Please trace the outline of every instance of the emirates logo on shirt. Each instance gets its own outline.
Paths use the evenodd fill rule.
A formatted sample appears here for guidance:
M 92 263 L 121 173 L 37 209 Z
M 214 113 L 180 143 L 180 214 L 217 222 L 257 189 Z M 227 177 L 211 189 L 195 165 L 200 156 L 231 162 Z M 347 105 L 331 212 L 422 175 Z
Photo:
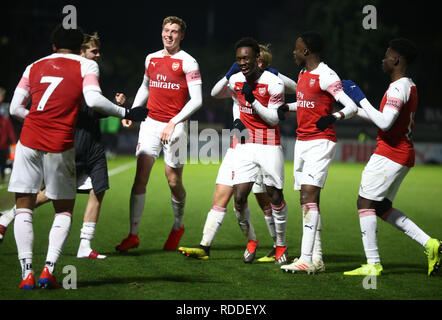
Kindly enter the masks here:
M 180 65 L 180 64 L 179 62 L 175 62 L 173 63 L 172 64 L 172 69 L 173 71 L 177 71 L 179 69 Z

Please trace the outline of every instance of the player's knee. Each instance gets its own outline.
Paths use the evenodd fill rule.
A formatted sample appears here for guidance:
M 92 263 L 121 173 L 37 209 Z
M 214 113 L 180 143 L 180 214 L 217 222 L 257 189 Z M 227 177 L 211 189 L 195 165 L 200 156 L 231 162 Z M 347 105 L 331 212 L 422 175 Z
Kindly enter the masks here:
M 247 196 L 241 193 L 236 193 L 234 199 L 234 203 L 235 209 L 238 211 L 243 211 L 247 203 Z
M 171 177 L 167 177 L 168 184 L 171 189 L 174 189 L 182 186 L 182 180 L 178 177 L 175 176 Z
M 273 192 L 272 191 L 271 196 L 270 200 L 272 205 L 277 206 L 281 205 L 284 200 L 284 199 L 283 195 L 282 190 L 277 189 Z

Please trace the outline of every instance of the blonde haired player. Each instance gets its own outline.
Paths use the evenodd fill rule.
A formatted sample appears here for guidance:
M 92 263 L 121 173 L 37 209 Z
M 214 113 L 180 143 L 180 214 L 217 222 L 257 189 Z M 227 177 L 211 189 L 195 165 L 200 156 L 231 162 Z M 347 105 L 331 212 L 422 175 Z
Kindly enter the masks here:
M 181 18 L 171 15 L 163 20 L 161 35 L 163 45 L 163 49 L 147 55 L 145 62 L 145 71 L 142 84 L 138 90 L 134 100 L 133 107 L 144 105 L 149 109 L 149 116 L 140 126 L 138 143 L 136 151 L 137 161 L 136 173 L 130 196 L 130 226 L 129 235 L 116 246 L 116 250 L 122 252 L 138 247 L 139 243 L 138 230 L 146 199 L 146 188 L 152 167 L 162 151 L 164 155 L 166 177 L 171 191 L 171 201 L 174 214 L 174 222 L 168 238 L 163 248 L 165 250 L 176 250 L 184 231 L 183 217 L 186 194 L 182 181 L 183 166 L 186 160 L 187 144 L 187 120 L 202 104 L 202 82 L 198 64 L 194 58 L 180 48 L 180 43 L 184 38 L 187 26 Z M 123 127 L 131 126 L 131 121 L 123 121 Z
M 183 254 L 196 259 L 205 260 L 209 259 L 211 246 L 218 231 L 224 220 L 227 206 L 233 194 L 233 180 L 232 173 L 234 165 L 234 151 L 238 140 L 235 135 L 231 146 L 226 152 L 218 172 L 215 191 L 213 195 L 212 207 L 207 216 L 203 231 L 203 235 L 199 247 L 195 248 L 191 247 L 180 247 L 178 250 Z M 274 247 L 267 255 L 257 260 L 259 262 L 275 262 L 276 234 L 274 221 L 269 197 L 266 190 L 265 186 L 262 182 L 262 176 L 254 184 L 252 190 L 261 209 L 262 209 L 269 232 L 274 242 Z M 234 209 L 240 227 L 243 233 L 248 240 L 247 247 L 243 255 L 243 261 L 250 264 L 255 258 L 258 242 L 250 216 L 250 211 L 248 205 L 242 214 Z M 239 120 L 239 107 L 237 99 L 233 96 L 233 92 L 228 87 L 228 82 L 231 76 L 235 73 L 240 72 L 239 65 L 235 62 L 225 77 L 219 80 L 212 89 L 211 93 L 212 97 L 219 99 L 228 98 L 233 98 L 233 121 Z M 270 50 L 270 45 L 265 45 L 259 44 L 260 54 L 258 58 L 258 66 L 262 69 L 269 69 L 272 59 L 272 54 Z M 278 75 L 284 82 L 285 88 L 287 93 L 296 93 L 296 82 L 283 75 L 273 68 L 271 72 Z

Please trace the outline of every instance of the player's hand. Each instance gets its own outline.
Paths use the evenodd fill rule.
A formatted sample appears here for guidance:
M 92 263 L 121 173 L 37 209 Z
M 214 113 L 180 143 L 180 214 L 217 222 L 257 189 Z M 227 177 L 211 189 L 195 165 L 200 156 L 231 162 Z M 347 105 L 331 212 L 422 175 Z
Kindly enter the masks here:
M 132 126 L 132 121 L 130 120 L 124 119 L 123 118 L 121 122 L 123 126 L 123 127 L 128 128 Z
M 246 82 L 245 82 L 241 91 L 242 94 L 244 94 L 246 101 L 250 103 L 251 104 L 255 101 L 255 97 L 253 94 L 253 88 Z
M 353 81 L 349 80 L 342 80 L 342 84 L 344 92 L 356 103 L 359 104 L 362 99 L 366 98 L 363 92 L 362 91 Z
M 124 117 L 122 118 L 125 119 L 140 122 L 145 120 L 147 116 L 149 111 L 147 108 L 143 107 L 133 107 L 135 108 L 127 109 Z
M 334 123 L 337 119 L 335 116 L 331 115 L 325 115 L 327 116 L 323 116 L 315 123 L 317 128 L 322 131 L 323 131 L 330 125 Z
M 277 108 L 278 117 L 280 121 L 284 121 L 286 118 L 286 112 L 289 112 L 289 108 L 286 103 Z
M 121 93 L 116 93 L 115 98 L 116 103 L 121 106 L 126 102 L 126 98 L 125 94 Z
M 249 139 L 249 136 L 248 131 L 246 127 L 243 122 L 239 119 L 237 119 L 233 122 L 233 126 L 234 134 L 237 138 L 240 143 L 243 144 Z
M 227 73 L 226 73 L 225 77 L 229 80 L 232 75 L 241 71 L 237 62 L 235 62 L 231 67 Z
M 165 144 L 169 143 L 170 141 L 176 125 L 171 119 L 163 130 L 161 137 L 161 142 Z

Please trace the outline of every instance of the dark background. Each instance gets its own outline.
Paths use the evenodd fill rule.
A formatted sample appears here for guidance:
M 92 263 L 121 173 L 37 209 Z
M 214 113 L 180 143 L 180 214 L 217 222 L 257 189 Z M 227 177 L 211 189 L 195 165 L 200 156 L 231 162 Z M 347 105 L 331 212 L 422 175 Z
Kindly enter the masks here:
M 102 42 L 102 56 L 99 61 L 101 72 L 100 80 L 103 92 L 108 97 L 112 98 L 115 92 L 124 92 L 130 100 L 134 98 L 143 76 L 145 55 L 163 48 L 160 35 L 163 17 L 176 15 L 184 19 L 189 27 L 186 36 L 180 46 L 199 62 L 203 80 L 204 106 L 191 118 L 210 125 L 229 126 L 231 121 L 231 101 L 210 98 L 210 89 L 225 73 L 234 61 L 234 43 L 243 36 L 252 36 L 261 43 L 270 43 L 273 54 L 273 67 L 296 81 L 299 70 L 293 60 L 292 53 L 297 36 L 307 30 L 317 30 L 324 36 L 325 48 L 321 58 L 344 79 L 351 79 L 360 85 L 373 105 L 378 106 L 390 80 L 382 73 L 381 62 L 390 39 L 397 37 L 406 37 L 417 43 L 419 54 L 409 73 L 417 85 L 419 94 L 419 108 L 416 118 L 416 123 L 425 123 L 429 132 L 433 131 L 438 133 L 442 119 L 441 107 L 442 95 L 440 76 L 442 53 L 442 39 L 440 15 L 436 2 L 412 1 L 358 1 L 342 0 L 318 1 L 295 0 L 291 1 L 242 2 L 238 1 L 157 1 L 30 1 L 26 2 L 10 1 L 1 5 L 0 34 L 0 85 L 7 90 L 6 102 L 11 100 L 14 90 L 26 66 L 36 60 L 51 53 L 50 34 L 55 25 L 62 21 L 62 8 L 69 3 L 77 8 L 77 23 L 87 33 L 98 32 Z M 377 12 L 377 30 L 366 30 L 362 27 L 363 7 L 368 4 L 375 5 Z M 287 135 L 294 135 L 294 122 L 289 120 L 281 130 Z M 429 135 L 426 140 L 439 139 L 439 135 Z M 290 102 L 295 100 L 295 96 L 288 96 L 286 100 Z M 351 119 L 347 125 L 355 124 Z

